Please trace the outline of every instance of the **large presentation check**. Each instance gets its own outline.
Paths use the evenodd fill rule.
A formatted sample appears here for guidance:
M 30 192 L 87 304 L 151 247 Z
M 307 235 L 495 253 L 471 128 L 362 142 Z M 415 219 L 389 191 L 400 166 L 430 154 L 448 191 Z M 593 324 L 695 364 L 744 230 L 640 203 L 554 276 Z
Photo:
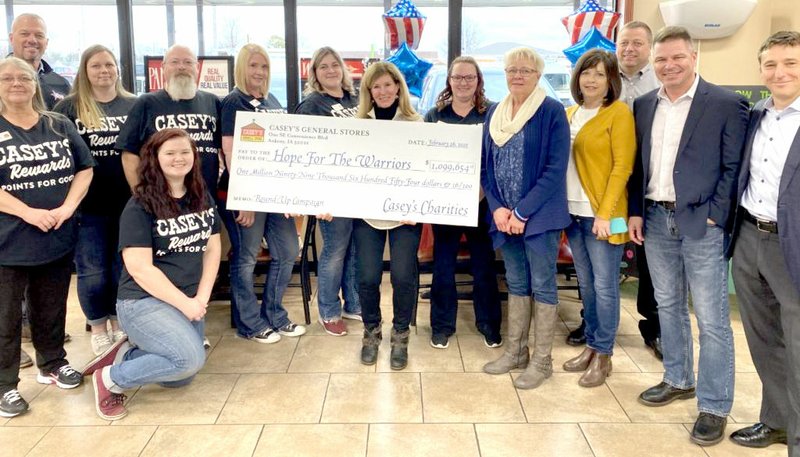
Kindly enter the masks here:
M 432 123 L 353 119 L 313 116 L 238 112 L 236 120 L 227 206 L 232 209 L 279 213 L 318 214 L 329 213 L 333 216 L 423 222 L 468 226 L 477 226 L 482 127 Z

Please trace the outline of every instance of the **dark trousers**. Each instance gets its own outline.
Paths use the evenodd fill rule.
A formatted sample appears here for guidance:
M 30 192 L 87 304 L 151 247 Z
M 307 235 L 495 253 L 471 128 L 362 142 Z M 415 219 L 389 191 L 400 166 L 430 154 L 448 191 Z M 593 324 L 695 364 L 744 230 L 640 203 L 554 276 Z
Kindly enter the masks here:
M 434 255 L 430 319 L 433 334 L 443 334 L 449 336 L 455 333 L 457 312 L 456 266 L 461 237 L 465 233 L 470 256 L 470 266 L 473 279 L 473 302 L 477 329 L 486 336 L 500 336 L 501 312 L 496 273 L 494 266 L 495 254 L 491 240 L 488 235 L 488 226 L 483 218 L 479 218 L 479 227 L 469 227 L 432 224 L 434 239 Z M 480 215 L 489 211 L 484 199 L 481 203 Z
M 639 329 L 642 336 L 645 341 L 649 341 L 654 339 L 660 337 L 660 323 L 657 308 L 657 303 L 654 296 L 654 290 L 646 257 L 644 245 L 635 245 L 635 251 L 639 275 L 637 299 L 637 311 L 645 319 L 639 320 Z
M 27 288 L 27 306 L 33 344 L 36 351 L 36 361 L 39 369 L 46 372 L 53 371 L 66 364 L 64 345 L 66 309 L 68 290 L 71 276 L 73 253 L 47 264 L 34 266 L 0 266 L 0 337 L 0 394 L 17 387 L 19 370 L 22 314 L 20 304 Z
M 734 250 L 732 272 L 745 333 L 752 359 L 762 383 L 762 396 L 760 421 L 773 428 L 787 430 L 790 457 L 800 457 L 800 433 L 797 422 L 800 415 L 800 295 L 788 272 L 777 234 L 759 232 L 751 222 L 744 220 Z
M 374 228 L 362 220 L 354 220 L 353 237 L 356 244 L 356 268 L 359 298 L 361 303 L 363 324 L 367 328 L 373 328 L 381 324 L 380 295 L 380 287 L 383 270 L 383 255 L 387 237 L 389 242 L 390 254 L 390 274 L 393 291 L 393 328 L 400 333 L 408 330 L 417 298 L 419 277 L 417 254 L 421 233 L 421 223 L 413 226 L 404 225 L 388 230 L 380 230 Z

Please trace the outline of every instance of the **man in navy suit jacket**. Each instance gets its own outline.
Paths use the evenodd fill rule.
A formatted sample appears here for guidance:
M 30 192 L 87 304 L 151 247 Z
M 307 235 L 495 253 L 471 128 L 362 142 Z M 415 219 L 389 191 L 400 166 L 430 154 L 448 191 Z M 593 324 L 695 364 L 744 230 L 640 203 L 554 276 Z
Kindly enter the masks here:
M 762 405 L 758 424 L 734 432 L 730 437 L 735 443 L 750 447 L 765 447 L 775 443 L 786 443 L 788 430 L 790 456 L 800 457 L 800 438 L 797 422 L 800 411 L 800 175 L 800 39 L 800 32 L 776 32 L 763 43 L 758 55 L 762 81 L 772 93 L 771 97 L 757 104 L 753 109 L 737 188 L 739 208 L 736 214 L 733 253 L 733 275 L 746 336 L 753 361 L 762 383 Z
M 733 400 L 734 372 L 733 340 L 729 316 L 725 246 L 731 219 L 730 215 L 748 118 L 748 104 L 742 97 L 704 81 L 695 72 L 697 57 L 689 33 L 683 27 L 665 27 L 654 38 L 654 70 L 663 87 L 636 99 L 634 106 L 638 151 L 636 164 L 629 185 L 629 233 L 634 242 L 644 244 L 658 305 L 665 372 L 662 382 L 640 394 L 639 401 L 647 406 L 661 406 L 678 399 L 698 398 L 699 415 L 691 434 L 691 440 L 703 446 L 721 441 Z M 690 289 L 700 332 L 700 356 L 696 389 L 693 368 L 692 336 L 688 307 L 688 289 Z

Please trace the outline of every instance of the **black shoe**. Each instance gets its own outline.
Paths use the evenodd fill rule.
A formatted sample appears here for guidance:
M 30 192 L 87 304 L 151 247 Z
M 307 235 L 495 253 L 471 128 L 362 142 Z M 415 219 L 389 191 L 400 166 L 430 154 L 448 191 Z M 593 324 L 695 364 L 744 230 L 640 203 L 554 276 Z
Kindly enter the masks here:
M 645 345 L 652 349 L 654 353 L 655 357 L 662 361 L 663 361 L 663 355 L 661 341 L 660 336 L 652 339 L 645 339 Z
M 21 397 L 17 389 L 13 389 L 4 393 L 0 398 L 0 417 L 8 417 L 6 418 L 14 417 L 28 411 L 29 407 L 28 403 Z
M 566 339 L 566 343 L 571 346 L 580 346 L 586 344 L 585 330 L 586 324 L 585 320 L 582 319 L 580 326 L 574 330 L 570 332 Z
M 403 332 L 398 332 L 392 328 L 391 341 L 390 368 L 393 370 L 401 370 L 407 367 L 408 359 L 408 345 L 410 333 L 410 329 Z
M 484 343 L 486 347 L 491 348 L 495 348 L 500 347 L 504 344 L 502 338 L 499 334 L 483 334 L 484 339 Z
M 377 360 L 378 350 L 382 337 L 381 327 L 379 325 L 371 329 L 365 327 L 362 340 L 361 359 L 361 363 L 365 365 L 374 365 Z
M 757 423 L 752 426 L 735 431 L 730 436 L 731 441 L 742 446 L 754 448 L 764 448 L 774 444 L 787 444 L 787 436 L 785 430 L 774 429 L 763 423 Z
M 430 341 L 430 345 L 435 348 L 440 349 L 445 349 L 449 347 L 449 340 L 447 336 L 443 334 L 433 334 Z
M 639 395 L 638 399 L 640 403 L 649 406 L 663 406 L 680 399 L 690 399 L 695 397 L 695 388 L 683 389 L 676 388 L 664 382 L 662 382 L 657 385 L 646 390 Z
M 62 389 L 70 389 L 78 387 L 83 382 L 83 377 L 81 373 L 76 371 L 69 365 L 64 365 L 50 372 L 41 371 L 37 376 L 37 382 L 41 384 L 55 384 Z
M 727 417 L 719 416 L 705 412 L 701 412 L 693 427 L 690 438 L 695 443 L 702 446 L 709 446 L 720 442 L 723 438 L 726 424 L 727 424 Z

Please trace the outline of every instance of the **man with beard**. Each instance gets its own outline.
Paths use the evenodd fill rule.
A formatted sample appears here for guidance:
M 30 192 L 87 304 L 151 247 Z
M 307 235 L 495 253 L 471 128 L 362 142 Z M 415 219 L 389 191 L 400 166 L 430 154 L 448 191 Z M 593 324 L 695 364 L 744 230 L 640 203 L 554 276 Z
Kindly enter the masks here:
M 221 135 L 218 125 L 221 104 L 218 98 L 212 94 L 197 90 L 197 58 L 193 51 L 186 46 L 175 45 L 166 51 L 163 62 L 164 89 L 143 95 L 138 98 L 120 131 L 115 148 L 122 151 L 122 162 L 127 182 L 133 189 L 138 182 L 137 171 L 139 163 L 139 150 L 151 135 L 165 128 L 179 128 L 185 130 L 196 143 L 201 157 L 201 169 L 208 191 L 215 197 L 219 172 L 219 153 L 221 149 Z
M 65 78 L 53 71 L 52 67 L 42 59 L 48 45 L 47 28 L 43 19 L 36 14 L 26 13 L 17 16 L 13 22 L 9 39 L 12 49 L 11 55 L 22 59 L 29 63 L 37 72 L 45 104 L 48 110 L 52 110 L 55 104 L 66 96 L 70 91 L 70 83 Z

